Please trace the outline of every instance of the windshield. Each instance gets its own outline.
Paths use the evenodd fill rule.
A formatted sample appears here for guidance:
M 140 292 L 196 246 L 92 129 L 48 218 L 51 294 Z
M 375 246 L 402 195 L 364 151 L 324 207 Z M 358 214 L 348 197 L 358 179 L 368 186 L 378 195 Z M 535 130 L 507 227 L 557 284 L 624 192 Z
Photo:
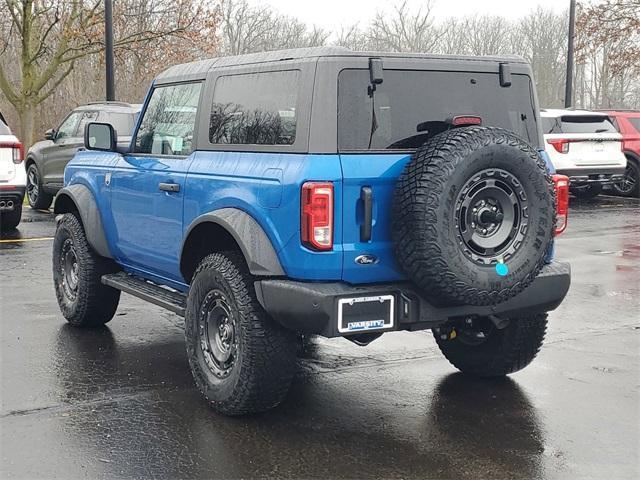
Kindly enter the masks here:
M 608 116 L 599 115 L 567 115 L 559 117 L 542 117 L 543 134 L 557 134 L 564 133 L 568 134 L 579 133 L 614 133 L 618 131 Z
M 134 126 L 135 114 L 131 113 L 124 113 L 104 112 L 101 114 L 105 117 L 100 121 L 103 121 L 111 124 L 117 133 L 118 137 L 124 137 L 131 136 L 133 131 Z
M 512 86 L 500 87 L 498 74 L 488 73 L 430 71 L 384 70 L 383 83 L 378 85 L 373 97 L 368 94 L 369 80 L 369 70 L 346 69 L 339 74 L 338 85 L 338 141 L 340 150 L 358 150 L 409 149 L 416 148 L 430 137 L 447 128 L 446 120 L 458 115 L 481 116 L 483 125 L 501 127 L 511 130 L 534 145 L 539 144 L 533 101 L 531 81 L 527 75 L 512 75 Z
M 8 126 L 1 120 L 0 121 L 0 135 L 11 135 L 12 133 Z

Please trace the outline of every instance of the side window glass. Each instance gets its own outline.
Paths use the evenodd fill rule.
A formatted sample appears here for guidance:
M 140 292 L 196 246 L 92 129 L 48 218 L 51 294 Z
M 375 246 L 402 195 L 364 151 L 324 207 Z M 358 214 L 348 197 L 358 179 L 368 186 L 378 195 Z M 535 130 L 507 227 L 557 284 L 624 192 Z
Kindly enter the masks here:
M 73 136 L 76 132 L 76 128 L 81 112 L 74 112 L 67 117 L 59 127 L 56 133 L 56 141 L 60 140 L 64 138 Z
M 84 136 L 84 131 L 86 123 L 97 121 L 98 116 L 98 112 L 92 111 L 87 111 L 83 112 L 79 112 L 80 114 L 79 120 L 75 135 L 76 137 L 80 137 Z
M 136 153 L 145 153 L 163 155 L 189 155 L 192 151 L 197 109 L 202 83 L 193 83 L 167 86 L 155 88 L 143 117 L 136 138 L 135 149 Z
M 273 145 L 290 145 L 294 143 L 296 135 L 298 84 L 299 70 L 271 72 L 225 76 L 219 78 L 216 82 L 210 119 L 209 136 L 212 144 L 250 144 Z
M 629 121 L 636 131 L 640 133 L 640 117 L 636 118 L 636 117 L 632 118 L 628 118 Z

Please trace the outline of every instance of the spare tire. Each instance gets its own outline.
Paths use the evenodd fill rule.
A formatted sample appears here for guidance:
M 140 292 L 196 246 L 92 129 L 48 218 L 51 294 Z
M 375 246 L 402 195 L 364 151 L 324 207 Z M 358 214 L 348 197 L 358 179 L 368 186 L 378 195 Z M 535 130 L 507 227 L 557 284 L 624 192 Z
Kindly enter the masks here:
M 516 295 L 532 282 L 543 266 L 546 252 L 552 240 L 555 223 L 555 192 L 545 164 L 533 147 L 515 134 L 504 129 L 488 127 L 466 127 L 449 130 L 436 135 L 419 147 L 403 171 L 394 192 L 393 233 L 397 260 L 410 279 L 419 287 L 426 298 L 436 305 L 490 305 L 504 301 Z

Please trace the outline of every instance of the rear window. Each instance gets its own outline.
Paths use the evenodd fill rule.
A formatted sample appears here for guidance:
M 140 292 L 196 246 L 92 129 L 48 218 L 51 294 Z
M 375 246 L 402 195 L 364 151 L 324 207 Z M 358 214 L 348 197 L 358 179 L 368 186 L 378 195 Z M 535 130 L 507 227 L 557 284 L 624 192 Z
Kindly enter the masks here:
M 11 135 L 12 133 L 8 126 L 2 121 L 0 119 L 0 135 Z
M 299 84 L 299 71 L 291 70 L 227 76 L 220 77 L 216 82 L 210 119 L 209 136 L 212 144 L 249 144 L 272 145 L 291 145 L 296 141 L 297 103 Z
M 134 122 L 136 114 L 130 113 L 125 113 L 103 112 L 101 115 L 101 120 L 112 125 L 116 131 L 119 136 L 131 136 L 134 128 Z
M 346 69 L 339 74 L 338 85 L 338 142 L 340 150 L 361 150 L 408 149 L 416 148 L 430 137 L 446 128 L 446 120 L 458 115 L 476 115 L 482 117 L 482 125 L 502 127 L 511 130 L 534 145 L 538 144 L 537 127 L 535 117 L 531 81 L 527 75 L 512 75 L 512 86 L 500 87 L 498 74 L 462 72 L 384 70 L 383 83 L 378 85 L 373 98 L 368 94 L 369 80 L 369 70 Z
M 547 117 L 542 119 L 543 133 L 548 134 L 556 134 L 565 133 L 569 134 L 578 133 L 616 133 L 617 129 L 609 117 L 598 115 L 566 115 L 559 117 Z

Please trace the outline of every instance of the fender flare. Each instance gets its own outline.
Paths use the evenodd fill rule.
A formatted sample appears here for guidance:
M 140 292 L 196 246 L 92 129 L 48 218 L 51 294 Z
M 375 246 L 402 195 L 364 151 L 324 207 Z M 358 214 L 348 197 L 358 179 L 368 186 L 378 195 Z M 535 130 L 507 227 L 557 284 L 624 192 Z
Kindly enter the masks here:
M 109 258 L 113 258 L 105 235 L 100 213 L 93 194 L 89 188 L 82 184 L 74 184 L 63 188 L 59 191 L 56 197 L 54 207 L 54 213 L 57 214 L 67 213 L 71 211 L 68 202 L 72 202 L 76 209 L 79 213 L 87 240 L 91 246 L 99 255 Z
M 180 258 L 183 259 L 184 248 L 192 231 L 199 225 L 206 223 L 216 224 L 225 229 L 234 239 L 240 248 L 243 254 L 251 273 L 257 276 L 284 276 L 285 274 L 275 250 L 270 240 L 262 227 L 251 215 L 237 208 L 222 208 L 198 216 L 188 227 L 180 251 Z

